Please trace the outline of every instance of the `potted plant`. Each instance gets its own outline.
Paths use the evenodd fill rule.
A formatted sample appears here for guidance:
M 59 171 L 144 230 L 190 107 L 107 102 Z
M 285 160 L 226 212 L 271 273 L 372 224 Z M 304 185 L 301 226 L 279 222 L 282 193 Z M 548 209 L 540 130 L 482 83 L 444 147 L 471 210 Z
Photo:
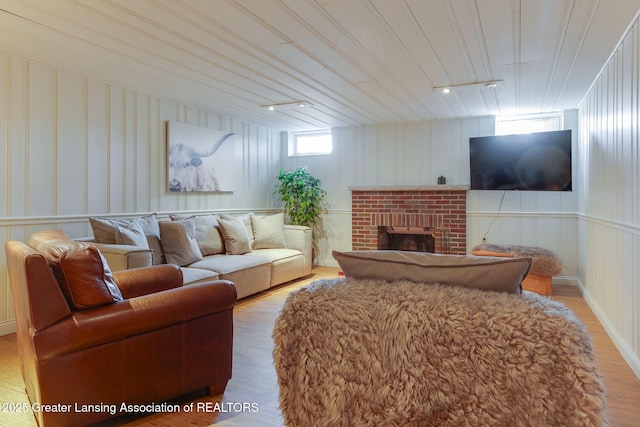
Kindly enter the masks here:
M 280 199 L 284 204 L 284 210 L 289 219 L 289 223 L 293 225 L 309 226 L 312 230 L 312 237 L 314 249 L 317 249 L 318 219 L 322 213 L 324 200 L 326 196 L 326 191 L 320 187 L 320 180 L 310 174 L 307 170 L 306 166 L 301 166 L 296 169 L 286 171 L 281 169 L 277 177 L 277 181 L 276 188 L 274 192 L 278 194 Z

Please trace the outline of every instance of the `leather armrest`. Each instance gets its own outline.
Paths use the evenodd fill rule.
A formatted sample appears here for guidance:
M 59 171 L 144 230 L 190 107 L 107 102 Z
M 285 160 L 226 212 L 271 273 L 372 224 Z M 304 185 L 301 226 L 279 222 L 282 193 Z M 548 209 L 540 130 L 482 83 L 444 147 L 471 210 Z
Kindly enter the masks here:
M 114 279 L 120 290 L 124 299 L 127 299 L 149 294 L 175 288 L 182 287 L 183 283 L 182 273 L 179 266 L 168 264 L 120 271 L 113 273 Z
M 79 351 L 96 346 L 112 343 L 126 338 L 178 324 L 216 313 L 232 310 L 236 302 L 237 294 L 233 282 L 218 280 L 168 290 L 122 301 L 93 309 L 73 312 L 70 316 L 46 329 L 35 334 L 34 341 L 37 353 L 42 360 Z

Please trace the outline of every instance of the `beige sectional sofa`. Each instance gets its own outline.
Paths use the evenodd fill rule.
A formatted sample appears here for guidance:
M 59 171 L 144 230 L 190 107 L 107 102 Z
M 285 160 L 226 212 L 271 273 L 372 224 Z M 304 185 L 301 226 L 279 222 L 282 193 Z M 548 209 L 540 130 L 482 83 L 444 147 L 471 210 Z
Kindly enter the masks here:
M 180 265 L 185 285 L 217 279 L 231 280 L 236 286 L 239 299 L 268 289 L 274 286 L 311 274 L 312 262 L 312 234 L 310 228 L 283 224 L 283 214 L 270 215 L 244 214 L 240 215 L 212 214 L 184 215 L 171 215 L 168 221 L 158 221 L 155 213 L 131 219 L 90 218 L 94 237 L 86 240 L 92 241 L 105 257 L 111 269 L 115 271 L 166 263 Z

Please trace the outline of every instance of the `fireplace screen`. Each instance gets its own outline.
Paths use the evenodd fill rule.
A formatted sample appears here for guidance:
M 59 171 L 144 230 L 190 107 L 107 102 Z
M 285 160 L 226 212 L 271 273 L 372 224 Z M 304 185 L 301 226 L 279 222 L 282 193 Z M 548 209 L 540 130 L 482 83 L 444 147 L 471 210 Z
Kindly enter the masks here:
M 378 249 L 383 250 L 400 250 L 405 251 L 428 252 L 435 253 L 435 239 L 433 229 L 426 227 L 408 227 L 386 226 L 378 226 Z

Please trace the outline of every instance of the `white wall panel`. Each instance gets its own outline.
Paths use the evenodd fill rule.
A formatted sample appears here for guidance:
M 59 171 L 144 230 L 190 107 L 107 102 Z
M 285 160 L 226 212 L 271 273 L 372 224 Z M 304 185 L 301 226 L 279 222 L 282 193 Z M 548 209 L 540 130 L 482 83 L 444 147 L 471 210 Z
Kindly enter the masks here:
M 7 166 L 7 182 L 8 199 L 7 214 L 11 217 L 17 217 L 28 214 L 26 210 L 27 201 L 23 196 L 28 189 L 27 184 L 28 180 L 26 174 L 28 170 L 25 166 L 26 158 L 25 154 L 28 138 L 28 92 L 29 81 L 28 76 L 29 64 L 19 60 L 9 60 L 9 72 L 7 76 L 10 82 L 8 89 L 5 96 L 9 96 L 7 113 L 9 117 L 7 123 L 8 145 Z
M 7 183 L 10 175 L 9 164 L 9 152 L 8 143 L 10 131 L 9 118 L 11 88 L 10 81 L 10 61 L 7 57 L 0 55 L 0 92 L 6 95 L 0 98 L 0 158 L 4 159 L 3 164 L 5 167 L 0 170 L 0 181 Z M 4 186 L 0 186 L 0 217 L 8 216 L 8 208 L 9 186 L 5 184 Z
M 115 212 L 121 212 L 125 211 L 124 195 L 126 194 L 124 162 L 125 156 L 124 148 L 125 140 L 124 136 L 125 122 L 125 90 L 108 84 L 108 98 L 107 100 L 109 112 L 107 117 L 108 137 L 108 174 L 107 181 L 109 186 L 108 199 L 108 211 Z
M 48 215 L 55 207 L 55 193 L 50 192 L 40 181 L 42 176 L 52 176 L 56 167 L 53 162 L 56 140 L 54 123 L 56 119 L 55 115 L 57 110 L 53 104 L 55 103 L 56 73 L 49 68 L 37 65 L 31 65 L 29 71 L 28 126 L 28 138 L 26 142 L 28 161 L 26 165 L 28 178 L 25 183 L 28 196 L 27 201 L 29 215 Z
M 579 111 L 580 128 L 579 159 L 581 166 L 579 189 L 580 198 L 579 209 L 579 278 L 587 300 L 634 371 L 640 378 L 640 289 L 638 261 L 640 257 L 640 166 L 639 120 L 640 50 L 638 22 L 636 22 L 621 43 L 583 101 Z
M 86 79 L 65 73 L 56 73 L 57 97 L 53 106 L 56 119 L 55 126 L 55 148 L 56 170 L 51 179 L 49 186 L 41 185 L 37 186 L 38 191 L 52 191 L 56 198 L 56 211 L 51 213 L 57 215 L 71 215 L 85 211 L 87 179 L 86 181 L 87 166 L 86 162 L 87 142 L 85 137 L 88 125 L 86 121 Z M 29 138 L 27 144 L 39 146 L 39 141 Z M 48 175 L 40 176 L 40 183 L 42 183 L 41 179 Z M 35 98 L 32 102 L 40 102 Z M 30 187 L 27 194 L 31 194 Z M 30 164 L 30 158 L 26 164 Z M 32 189 L 36 192 L 36 186 Z
M 87 123 L 91 123 L 87 130 L 88 145 L 87 158 L 87 164 L 91 165 L 87 171 L 88 190 L 87 195 L 87 212 L 108 212 L 108 206 L 109 183 L 108 176 L 108 124 L 107 120 L 108 112 L 108 93 L 105 85 L 94 81 L 88 81 Z

